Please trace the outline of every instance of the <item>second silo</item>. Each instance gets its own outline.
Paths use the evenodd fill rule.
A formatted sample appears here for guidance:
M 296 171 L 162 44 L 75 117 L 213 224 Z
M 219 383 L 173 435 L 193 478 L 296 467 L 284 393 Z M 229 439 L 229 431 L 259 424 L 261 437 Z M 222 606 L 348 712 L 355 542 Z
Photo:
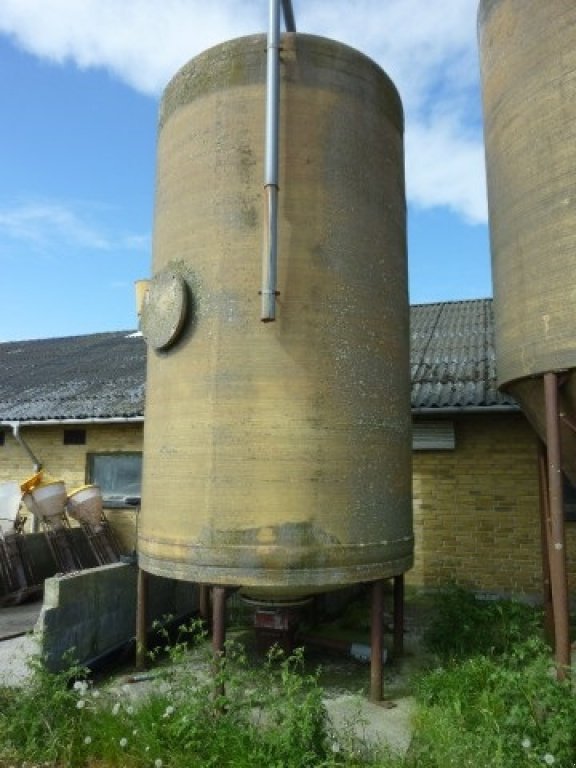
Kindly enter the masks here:
M 260 306 L 266 45 L 263 35 L 234 40 L 207 51 L 187 64 L 167 86 L 161 106 L 152 282 L 143 315 L 143 328 L 149 344 L 142 508 L 138 540 L 140 565 L 150 573 L 201 582 L 242 586 L 253 595 L 292 596 L 400 574 L 412 565 L 410 384 L 402 108 L 396 89 L 380 68 L 362 54 L 330 40 L 304 35 L 285 35 L 282 40 L 278 292 L 276 323 L 259 322 Z
M 576 382 L 573 372 L 576 367 L 576 337 L 574 329 L 574 303 L 576 299 L 576 194 L 576 4 L 561 0 L 481 0 L 479 11 L 479 37 L 483 92 L 488 191 L 496 326 L 496 347 L 499 384 L 514 395 L 540 435 L 544 435 L 543 373 L 562 371 L 561 402 L 564 469 L 576 483 Z

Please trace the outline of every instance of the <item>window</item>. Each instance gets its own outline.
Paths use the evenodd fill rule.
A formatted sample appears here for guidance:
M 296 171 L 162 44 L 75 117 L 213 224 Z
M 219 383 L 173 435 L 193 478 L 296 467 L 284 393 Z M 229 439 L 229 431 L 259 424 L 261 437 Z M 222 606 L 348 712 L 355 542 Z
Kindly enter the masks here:
M 422 420 L 413 422 L 412 427 L 412 450 L 420 451 L 455 450 L 455 436 L 454 425 L 452 421 L 444 420 Z
M 564 517 L 567 522 L 576 522 L 576 488 L 568 479 L 564 474 L 563 476 L 563 490 L 564 512 Z
M 142 453 L 116 452 L 118 453 L 98 453 L 88 454 L 88 463 L 87 472 L 88 482 L 99 485 L 103 496 L 104 506 L 108 508 L 118 508 L 135 507 L 140 505 L 142 465 Z
M 0 429 L 0 446 L 4 446 L 5 444 L 5 431 L 4 429 Z
M 73 428 L 71 429 L 64 429 L 63 436 L 63 441 L 64 445 L 86 445 L 86 429 Z

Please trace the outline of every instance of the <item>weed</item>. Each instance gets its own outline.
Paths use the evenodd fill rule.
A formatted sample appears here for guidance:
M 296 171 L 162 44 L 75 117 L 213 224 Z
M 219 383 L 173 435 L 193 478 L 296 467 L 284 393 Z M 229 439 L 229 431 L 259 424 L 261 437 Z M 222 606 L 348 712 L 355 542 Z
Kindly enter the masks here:
M 441 591 L 434 597 L 433 617 L 424 635 L 424 641 L 428 649 L 443 659 L 454 658 L 462 659 L 478 654 L 500 655 L 506 653 L 527 638 L 540 634 L 542 621 L 541 612 L 526 604 L 511 600 L 493 600 L 479 599 L 474 593 L 455 587 Z

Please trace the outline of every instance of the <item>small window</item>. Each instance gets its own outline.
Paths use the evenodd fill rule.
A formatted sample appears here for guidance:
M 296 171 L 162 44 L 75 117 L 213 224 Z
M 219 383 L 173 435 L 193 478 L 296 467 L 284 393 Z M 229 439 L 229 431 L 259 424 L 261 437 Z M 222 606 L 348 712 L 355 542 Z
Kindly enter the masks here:
M 87 479 L 89 483 L 97 484 L 101 489 L 105 508 L 119 508 L 136 507 L 140 506 L 142 465 L 142 453 L 117 452 L 119 453 L 94 453 L 88 455 Z
M 0 430 L 0 446 L 4 446 L 5 444 L 5 430 L 1 429 Z
M 564 474 L 563 476 L 563 490 L 564 512 L 564 517 L 567 522 L 576 522 L 576 488 L 568 479 Z
M 453 422 L 448 420 L 420 420 L 412 423 L 412 449 L 415 451 L 424 451 L 455 450 L 455 434 Z
M 74 428 L 72 429 L 64 429 L 63 440 L 64 445 L 86 445 L 86 429 L 80 429 Z

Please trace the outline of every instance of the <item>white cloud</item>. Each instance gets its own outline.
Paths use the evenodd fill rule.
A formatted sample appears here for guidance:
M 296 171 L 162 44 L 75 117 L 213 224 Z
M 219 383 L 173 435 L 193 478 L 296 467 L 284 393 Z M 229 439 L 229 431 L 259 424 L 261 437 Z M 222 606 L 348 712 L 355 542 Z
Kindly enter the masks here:
M 142 251 L 149 248 L 149 236 L 111 232 L 98 224 L 93 213 L 89 213 L 78 206 L 73 206 L 60 203 L 47 203 L 39 202 L 0 206 L 0 237 L 3 252 L 7 254 L 24 245 L 28 248 L 51 256 L 67 247 L 78 247 L 88 251 Z
M 334 38 L 358 48 L 377 61 L 391 75 L 402 95 L 407 117 L 407 180 L 409 200 L 423 207 L 446 206 L 473 222 L 486 222 L 482 141 L 479 126 L 479 101 L 475 28 L 477 0 L 292 0 L 298 30 Z M 266 30 L 267 2 L 257 0 L 64 0 L 0 0 L 0 30 L 29 52 L 58 62 L 73 61 L 80 67 L 102 67 L 140 91 L 156 96 L 170 77 L 184 62 L 205 48 L 229 38 Z

